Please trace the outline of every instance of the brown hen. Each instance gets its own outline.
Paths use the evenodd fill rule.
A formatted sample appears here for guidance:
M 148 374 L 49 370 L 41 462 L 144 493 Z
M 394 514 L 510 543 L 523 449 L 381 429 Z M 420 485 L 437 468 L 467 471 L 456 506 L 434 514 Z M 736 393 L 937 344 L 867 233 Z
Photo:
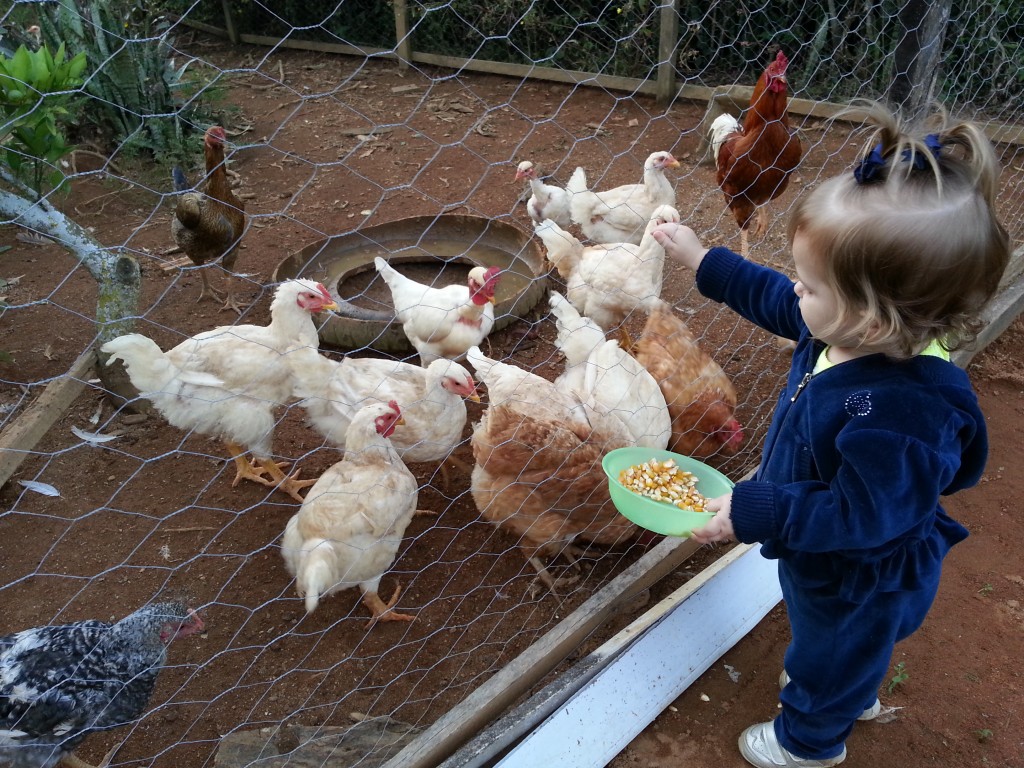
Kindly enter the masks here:
M 238 304 L 234 296 L 234 267 L 239 243 L 245 228 L 244 204 L 233 194 L 228 181 L 224 155 L 225 132 L 221 126 L 213 126 L 206 131 L 204 142 L 206 177 L 205 193 L 192 190 L 184 173 L 176 166 L 172 172 L 176 191 L 183 192 L 178 199 L 172 224 L 172 233 L 177 244 L 190 260 L 199 267 L 219 261 L 228 274 L 228 287 L 224 294 L 211 285 L 207 269 L 199 270 L 203 285 L 199 300 L 209 295 L 214 299 L 224 301 L 222 309 L 231 309 L 240 314 L 244 307 Z
M 734 455 L 742 446 L 744 437 L 741 425 L 734 416 L 737 399 L 735 388 L 719 365 L 701 349 L 691 331 L 666 303 L 659 300 L 652 308 L 642 334 L 632 351 L 634 356 L 652 375 L 659 384 L 667 404 L 672 423 L 672 435 L 668 446 L 671 451 L 698 458 L 707 458 L 713 455 Z
M 572 544 L 577 539 L 607 547 L 632 538 L 640 532 L 637 526 L 619 514 L 609 498 L 607 478 L 601 467 L 601 459 L 608 450 L 633 444 L 628 433 L 612 419 L 594 418 L 594 426 L 589 426 L 585 417 L 568 415 L 558 420 L 529 414 L 536 410 L 521 401 L 509 400 L 502 404 L 491 404 L 474 430 L 471 443 L 476 463 L 471 476 L 471 493 L 483 517 L 518 538 L 520 547 L 552 593 L 558 585 L 570 583 L 579 577 L 555 580 L 539 557 L 561 555 L 572 563 L 584 552 Z

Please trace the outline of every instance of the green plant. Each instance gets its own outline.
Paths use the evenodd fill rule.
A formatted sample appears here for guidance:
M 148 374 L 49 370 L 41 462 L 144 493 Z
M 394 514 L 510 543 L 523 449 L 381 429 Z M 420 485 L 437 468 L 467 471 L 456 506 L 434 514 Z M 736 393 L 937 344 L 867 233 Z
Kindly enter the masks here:
M 905 663 L 901 661 L 894 666 L 894 673 L 895 673 L 888 683 L 887 688 L 887 692 L 891 694 L 895 689 L 897 687 L 904 683 L 909 678 L 909 674 L 905 671 Z
M 3 119 L 0 128 L 0 144 L 5 162 L 18 178 L 22 178 L 38 196 L 42 196 L 46 184 L 56 189 L 61 186 L 65 178 L 58 161 L 74 149 L 65 142 L 62 125 L 68 121 L 68 104 L 72 97 L 71 91 L 81 85 L 87 57 L 81 53 L 66 61 L 65 47 L 62 43 L 52 55 L 45 45 L 31 52 L 22 44 L 11 58 L 0 56 L 0 113 Z
M 992 739 L 994 734 L 992 730 L 985 728 L 973 731 L 977 737 L 977 738 L 980 743 L 986 743 Z
M 990 595 L 994 589 L 993 585 L 989 583 L 985 583 L 978 591 L 979 594 L 986 597 Z
M 215 120 L 208 104 L 220 96 L 221 88 L 212 87 L 216 73 L 190 59 L 177 63 L 168 37 L 169 21 L 149 0 L 60 0 L 40 6 L 40 25 L 44 40 L 65 39 L 70 49 L 84 52 L 94 71 L 83 89 L 92 98 L 82 119 L 93 126 L 102 141 L 131 156 L 143 151 L 168 164 L 189 162 L 195 153 L 189 139 Z

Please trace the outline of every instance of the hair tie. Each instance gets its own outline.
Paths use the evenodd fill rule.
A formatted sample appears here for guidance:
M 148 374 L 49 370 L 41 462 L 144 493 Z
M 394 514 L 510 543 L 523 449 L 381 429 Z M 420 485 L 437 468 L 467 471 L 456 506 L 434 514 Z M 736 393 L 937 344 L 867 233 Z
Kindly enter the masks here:
M 863 184 L 881 180 L 881 173 L 886 164 L 886 159 L 882 153 L 882 144 L 874 146 L 871 152 L 854 167 L 854 175 L 857 182 Z M 914 170 L 923 170 L 928 167 L 925 157 L 920 153 L 915 153 L 909 148 L 902 151 L 901 160 L 905 162 L 912 160 Z M 942 146 L 938 134 L 929 134 L 924 139 L 924 143 L 936 159 L 940 159 Z

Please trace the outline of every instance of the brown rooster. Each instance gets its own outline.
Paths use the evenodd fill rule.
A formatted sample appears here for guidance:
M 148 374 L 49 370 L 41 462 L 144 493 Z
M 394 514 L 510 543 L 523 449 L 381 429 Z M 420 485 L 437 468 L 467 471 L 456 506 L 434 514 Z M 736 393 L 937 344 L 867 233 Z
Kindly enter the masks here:
M 782 194 L 788 185 L 790 176 L 801 160 L 802 148 L 798 137 L 790 131 L 787 114 L 788 97 L 786 73 L 789 61 L 780 50 L 774 61 L 770 63 L 758 80 L 742 125 L 733 115 L 723 114 L 713 121 L 710 132 L 717 170 L 717 181 L 741 231 L 741 253 L 746 258 L 748 249 L 748 229 L 756 215 L 753 230 L 755 237 L 763 235 L 767 228 L 767 218 L 762 206 Z
M 221 126 L 213 126 L 206 131 L 204 142 L 206 173 L 205 193 L 194 191 L 180 168 L 175 167 L 172 172 L 176 191 L 184 193 L 179 196 L 172 221 L 172 232 L 176 243 L 194 264 L 201 267 L 221 259 L 221 265 L 229 274 L 227 291 L 223 294 L 211 285 L 207 269 L 199 270 L 203 285 L 199 300 L 209 295 L 215 300 L 224 300 L 223 309 L 231 309 L 240 315 L 243 308 L 234 298 L 233 275 L 238 246 L 245 227 L 244 205 L 231 191 L 227 176 L 224 155 L 225 132 Z
M 661 388 L 667 404 L 672 423 L 672 434 L 668 447 L 672 451 L 697 458 L 707 458 L 713 455 L 734 455 L 742 445 L 744 437 L 741 426 L 734 416 L 737 398 L 733 385 L 719 365 L 701 349 L 688 327 L 665 302 L 659 300 L 652 308 L 642 334 L 632 351 L 635 358 L 650 372 Z

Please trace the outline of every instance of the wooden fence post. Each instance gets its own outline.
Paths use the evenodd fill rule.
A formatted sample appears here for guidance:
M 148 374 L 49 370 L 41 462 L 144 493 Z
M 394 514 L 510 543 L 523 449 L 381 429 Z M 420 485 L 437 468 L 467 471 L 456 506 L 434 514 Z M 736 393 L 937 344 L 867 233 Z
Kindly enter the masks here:
M 941 61 L 941 52 L 945 31 L 950 15 L 951 0 L 905 0 L 899 11 L 899 20 L 902 34 L 894 52 L 894 75 L 889 94 L 890 104 L 899 110 L 910 126 L 918 123 L 926 116 L 934 94 L 937 71 Z
M 222 0 L 222 7 L 225 23 L 225 30 L 230 41 L 234 45 L 240 44 L 240 38 L 237 26 L 234 21 L 233 14 L 231 9 L 230 0 Z
M 675 95 L 676 90 L 675 81 L 675 56 L 679 41 L 679 17 L 677 9 L 678 0 L 664 0 L 665 4 L 660 9 L 659 59 L 656 92 L 656 103 L 662 107 L 668 107 Z
M 412 58 L 411 42 L 409 32 L 408 8 L 406 0 L 393 0 L 393 6 L 395 18 L 396 46 L 396 53 L 399 63 L 399 69 L 403 71 L 409 69 Z

